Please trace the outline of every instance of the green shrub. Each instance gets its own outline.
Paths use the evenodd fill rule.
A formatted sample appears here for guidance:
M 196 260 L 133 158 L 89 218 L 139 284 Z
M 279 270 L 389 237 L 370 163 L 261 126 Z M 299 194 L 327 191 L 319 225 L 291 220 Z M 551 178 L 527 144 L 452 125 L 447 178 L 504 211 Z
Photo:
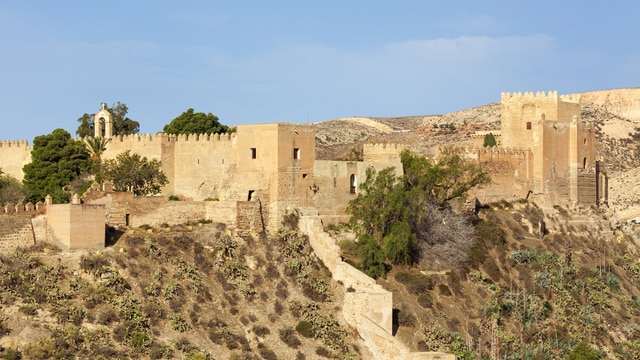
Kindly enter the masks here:
M 309 338 L 313 338 L 315 334 L 314 335 L 313 327 L 310 321 L 305 320 L 301 320 L 297 325 L 296 327 L 296 331 L 301 335 L 304 337 Z
M 597 360 L 605 358 L 600 352 L 594 349 L 590 346 L 583 342 L 579 342 L 572 350 L 563 360 Z
M 384 239 L 384 248 L 387 259 L 396 264 L 408 265 L 412 263 L 412 254 L 414 254 L 416 249 L 415 240 L 412 234 L 410 226 L 405 221 L 394 224 L 390 231 Z
M 169 201 L 180 201 L 179 197 L 175 195 L 170 195 L 168 198 Z
M 385 257 L 384 251 L 382 249 L 375 238 L 363 234 L 358 241 L 358 255 L 360 260 L 359 267 L 365 274 L 375 279 L 386 275 L 386 268 L 384 263 Z
M 173 314 L 169 316 L 170 322 L 173 329 L 180 332 L 184 332 L 189 330 L 192 328 L 191 327 L 187 321 L 179 314 Z

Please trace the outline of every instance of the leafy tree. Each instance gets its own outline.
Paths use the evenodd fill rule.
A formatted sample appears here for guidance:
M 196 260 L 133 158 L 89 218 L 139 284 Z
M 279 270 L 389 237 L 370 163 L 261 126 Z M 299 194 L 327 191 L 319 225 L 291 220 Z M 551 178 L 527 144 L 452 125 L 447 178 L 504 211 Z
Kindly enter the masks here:
M 418 156 L 405 149 L 401 154 L 404 172 L 405 187 L 421 190 L 437 204 L 442 205 L 454 199 L 464 198 L 469 190 L 476 186 L 490 183 L 490 177 L 477 163 L 465 160 L 463 156 L 463 149 L 454 147 L 444 147 L 437 161 L 433 162 L 423 157 Z
M 419 256 L 427 253 L 426 248 L 438 248 L 440 252 L 457 261 L 467 253 L 467 248 L 471 246 L 469 226 L 465 226 L 467 221 L 452 213 L 448 205 L 451 200 L 465 197 L 466 192 L 475 186 L 489 182 L 489 176 L 477 165 L 464 159 L 460 150 L 453 148 L 444 148 L 437 163 L 406 150 L 401 153 L 404 175 L 400 177 L 396 176 L 394 168 L 387 168 L 377 172 L 371 168 L 367 170 L 365 180 L 360 186 L 360 192 L 356 198 L 348 203 L 347 212 L 352 215 L 349 224 L 357 235 L 375 239 L 378 247 L 384 250 L 384 256 L 394 264 L 409 264 L 419 260 Z M 369 258 L 360 258 L 362 264 L 371 262 L 370 257 L 377 254 L 372 251 L 370 243 L 367 251 L 358 253 Z
M 0 170 L 0 206 L 4 206 L 8 203 L 17 204 L 25 201 L 28 195 L 27 189 L 21 182 L 11 175 L 5 174 Z
M 397 189 L 398 183 L 394 168 L 390 167 L 382 170 L 378 173 L 372 168 L 366 169 L 366 179 L 360 186 L 360 191 L 356 198 L 348 203 L 347 213 L 353 214 L 349 223 L 358 235 L 364 234 L 380 238 L 386 233 L 387 229 L 393 222 L 393 218 L 394 212 L 389 210 L 391 206 L 390 199 L 390 194 L 394 193 Z
M 384 263 L 385 255 L 377 240 L 369 235 L 364 235 L 359 237 L 357 245 L 357 253 L 361 261 L 359 265 L 360 269 L 369 276 L 373 278 L 377 278 L 386 274 L 386 268 Z
M 484 136 L 484 140 L 483 147 L 493 147 L 497 145 L 497 143 L 495 137 L 492 133 L 489 133 Z
M 139 123 L 125 116 L 127 115 L 128 109 L 127 105 L 116 101 L 111 107 L 107 107 L 107 109 L 111 114 L 113 118 L 113 135 L 120 135 L 137 134 L 139 131 Z M 80 124 L 75 134 L 80 137 L 90 137 L 94 136 L 94 123 L 93 123 L 95 114 L 89 114 L 85 113 L 77 120 Z
M 413 261 L 414 251 L 416 247 L 415 242 L 415 238 L 408 223 L 404 221 L 402 221 L 393 225 L 389 233 L 384 240 L 384 247 L 386 258 L 397 264 L 410 265 Z
M 131 191 L 136 195 L 151 195 L 159 193 L 162 187 L 168 183 L 168 180 L 161 168 L 161 162 L 156 159 L 150 160 L 128 150 L 117 155 L 115 159 L 111 159 L 103 162 L 102 167 L 104 179 L 112 182 L 116 191 Z
M 32 162 L 22 167 L 25 175 L 23 182 L 29 193 L 29 202 L 43 201 L 46 195 L 51 195 L 55 204 L 68 202 L 70 195 L 66 187 L 75 180 L 85 175 L 90 167 L 89 156 L 83 143 L 72 139 L 70 134 L 62 129 L 56 129 L 50 134 L 35 137 L 31 154 Z
M 227 126 L 220 123 L 219 118 L 211 113 L 195 112 L 193 108 L 190 108 L 175 118 L 168 124 L 164 126 L 164 132 L 170 134 L 204 134 L 227 133 L 233 132 L 233 130 Z

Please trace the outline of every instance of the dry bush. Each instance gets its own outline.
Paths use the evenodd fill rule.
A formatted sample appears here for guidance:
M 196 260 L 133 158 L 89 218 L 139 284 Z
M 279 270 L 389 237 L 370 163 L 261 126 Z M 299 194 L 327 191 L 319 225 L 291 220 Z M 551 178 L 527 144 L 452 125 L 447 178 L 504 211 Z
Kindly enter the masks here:
M 301 341 L 300 341 L 295 333 L 292 329 L 281 329 L 279 332 L 279 336 L 281 340 L 291 348 L 292 348 L 296 349 L 302 345 Z
M 443 296 L 451 296 L 452 294 L 449 288 L 446 284 L 439 284 L 438 287 L 439 293 Z
M 421 293 L 423 294 L 419 294 L 417 300 L 418 304 L 424 308 L 428 308 L 432 307 L 432 301 L 431 296 L 427 293 Z
M 405 271 L 399 271 L 394 274 L 395 280 L 405 285 L 408 292 L 412 294 L 420 294 L 432 289 L 434 285 L 433 280 L 429 277 L 420 273 L 416 273 Z
M 266 336 L 266 335 L 270 334 L 270 330 L 266 327 L 261 325 L 258 325 L 253 327 L 253 331 L 257 336 L 262 337 Z
M 458 266 L 464 263 L 467 259 L 467 254 L 473 245 L 475 237 L 474 229 L 469 219 L 465 216 L 454 213 L 451 209 L 439 209 L 434 206 L 430 206 L 425 209 L 425 216 L 422 227 L 416 233 L 418 240 L 419 265 L 423 268 L 442 270 L 450 269 Z
M 263 359 L 268 360 L 277 360 L 278 356 L 272 351 L 266 347 L 263 343 L 259 343 L 261 344 L 258 344 L 258 349 L 259 353 Z

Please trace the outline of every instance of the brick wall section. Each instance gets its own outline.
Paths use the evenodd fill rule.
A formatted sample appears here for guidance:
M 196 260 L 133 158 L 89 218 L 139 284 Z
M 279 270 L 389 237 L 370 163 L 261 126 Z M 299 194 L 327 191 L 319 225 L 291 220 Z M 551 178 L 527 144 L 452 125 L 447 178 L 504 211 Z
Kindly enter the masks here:
M 27 216 L 22 216 L 15 214 L 11 215 L 0 215 L 0 252 L 6 252 L 19 247 L 25 247 L 35 245 L 33 228 L 31 222 L 31 215 Z
M 242 202 L 237 202 L 236 223 L 237 230 L 240 235 L 248 235 L 252 233 L 259 233 L 264 231 L 264 225 L 261 210 L 260 202 L 256 201 L 244 201 Z

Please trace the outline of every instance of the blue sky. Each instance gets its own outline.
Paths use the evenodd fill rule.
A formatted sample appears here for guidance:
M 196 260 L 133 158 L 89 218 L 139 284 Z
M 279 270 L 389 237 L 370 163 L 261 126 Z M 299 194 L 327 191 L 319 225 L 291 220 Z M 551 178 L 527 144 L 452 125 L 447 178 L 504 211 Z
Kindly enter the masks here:
M 640 78 L 640 2 L 630 1 L 554 1 L 345 1 L 161 1 L 0 1 L 0 139 L 29 139 L 62 127 L 74 135 L 81 114 L 98 112 L 101 102 L 128 104 L 129 117 L 141 123 L 141 133 L 155 133 L 188 108 L 217 115 L 227 125 L 274 122 L 304 123 L 353 116 L 391 116 L 441 114 L 499 101 L 501 92 L 558 90 L 561 94 L 618 88 L 638 87 Z

